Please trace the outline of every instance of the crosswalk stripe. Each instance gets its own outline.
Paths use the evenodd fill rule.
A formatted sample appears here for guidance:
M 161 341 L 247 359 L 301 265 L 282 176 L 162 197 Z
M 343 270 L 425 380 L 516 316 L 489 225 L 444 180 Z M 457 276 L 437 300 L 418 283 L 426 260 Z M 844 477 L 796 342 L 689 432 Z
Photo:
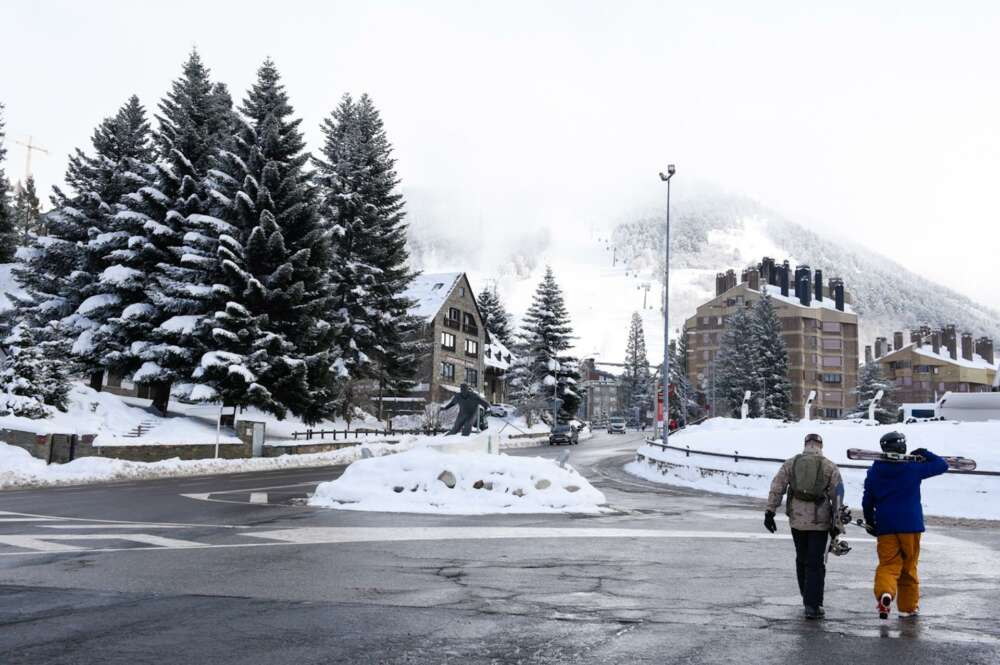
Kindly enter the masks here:
M 5 544 L 25 549 L 30 549 L 38 551 L 59 552 L 85 550 L 90 548 L 64 544 L 65 541 L 121 540 L 162 547 L 175 548 L 200 547 L 204 545 L 197 542 L 163 537 L 151 534 L 119 533 L 105 533 L 95 534 L 43 534 L 21 535 L 0 535 L 0 544 Z

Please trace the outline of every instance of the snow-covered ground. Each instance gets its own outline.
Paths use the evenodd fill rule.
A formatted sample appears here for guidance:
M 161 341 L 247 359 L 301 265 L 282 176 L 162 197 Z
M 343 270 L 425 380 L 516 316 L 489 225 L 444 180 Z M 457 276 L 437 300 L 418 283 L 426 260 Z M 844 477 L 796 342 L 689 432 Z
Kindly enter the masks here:
M 432 437 L 409 451 L 388 457 L 365 459 L 354 462 L 340 478 L 320 485 L 309 505 L 352 510 L 448 514 L 530 513 L 598 513 L 605 502 L 605 496 L 570 466 L 561 467 L 554 460 L 473 453 L 442 452 L 434 448 L 443 437 Z M 475 447 L 477 437 L 472 437 L 468 445 Z
M 99 457 L 85 457 L 63 464 L 48 465 L 21 448 L 0 443 L 0 489 L 29 486 L 63 485 L 113 481 L 260 471 L 288 468 L 301 468 L 345 464 L 361 457 L 363 448 L 367 448 L 374 455 L 384 455 L 407 449 L 415 444 L 419 437 L 404 437 L 398 444 L 376 443 L 364 443 L 330 452 L 244 459 L 223 459 L 181 460 L 176 458 L 155 462 L 136 462 Z
M 716 418 L 671 437 L 670 445 L 698 450 L 787 459 L 801 451 L 805 434 L 817 432 L 824 438 L 824 454 L 837 463 L 865 464 L 847 459 L 847 448 L 878 450 L 880 436 L 897 429 L 907 435 L 909 450 L 922 447 L 942 455 L 959 455 L 976 459 L 979 470 L 1000 470 L 1000 422 L 935 422 L 905 425 L 868 426 L 847 421 L 785 423 L 762 419 L 741 420 Z M 736 495 L 766 497 L 772 477 L 777 470 L 776 463 L 740 461 L 726 458 L 693 455 L 646 445 L 638 451 L 648 458 L 679 465 L 664 473 L 648 463 L 632 462 L 625 466 L 628 472 L 654 481 Z M 1000 519 L 1000 477 L 948 474 L 925 481 L 921 489 L 925 513 L 931 515 L 985 519 Z M 862 469 L 841 469 L 848 504 L 859 509 L 866 470 Z

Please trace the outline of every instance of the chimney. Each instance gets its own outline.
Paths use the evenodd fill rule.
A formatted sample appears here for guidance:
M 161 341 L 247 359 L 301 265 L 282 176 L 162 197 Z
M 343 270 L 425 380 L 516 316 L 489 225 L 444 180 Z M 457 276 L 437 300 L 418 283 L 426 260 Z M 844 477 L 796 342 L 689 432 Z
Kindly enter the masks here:
M 728 269 L 725 275 L 725 285 L 726 291 L 736 286 L 737 284 L 736 274 L 734 269 Z
M 799 279 L 799 286 L 797 290 L 799 301 L 801 305 L 807 307 L 811 306 L 811 282 L 809 274 L 806 272 L 801 272 Z
M 973 350 L 974 346 L 973 335 L 967 331 L 961 334 L 961 344 L 962 358 L 968 361 L 973 361 Z
M 717 273 L 716 278 L 716 296 L 720 295 L 725 292 L 725 273 Z
M 933 353 L 937 355 L 940 353 L 941 343 L 941 331 L 933 331 L 931 334 L 931 340 Z
M 761 263 L 761 278 L 765 284 L 777 285 L 775 266 L 774 260 L 769 257 L 764 257 Z
M 783 266 L 778 267 L 780 290 L 782 296 L 789 297 L 789 268 L 787 260 Z
M 871 345 L 865 345 L 865 365 L 870 364 L 873 360 L 873 351 Z
M 821 269 L 816 269 L 814 273 L 814 288 L 815 292 L 814 294 L 816 302 L 822 302 L 823 298 L 823 275 Z
M 989 363 L 995 365 L 993 342 L 991 338 L 985 336 L 978 339 L 975 346 L 976 353 Z
M 760 291 L 760 283 L 761 279 L 760 274 L 758 271 L 752 269 L 748 271 L 747 278 L 748 288 L 755 291 Z
M 902 331 L 894 332 L 893 339 L 893 345 L 894 349 L 898 350 L 903 347 L 904 336 Z
M 843 281 L 839 278 L 835 278 L 832 280 L 833 286 L 833 297 L 835 301 L 835 308 L 840 311 L 845 311 L 845 294 Z
M 876 360 L 882 358 L 886 353 L 887 339 L 884 337 L 877 337 L 875 343 L 874 351 Z
M 944 345 L 948 350 L 950 358 L 956 361 L 958 357 L 957 350 L 957 337 L 956 326 L 953 324 L 947 324 L 944 328 L 942 339 Z

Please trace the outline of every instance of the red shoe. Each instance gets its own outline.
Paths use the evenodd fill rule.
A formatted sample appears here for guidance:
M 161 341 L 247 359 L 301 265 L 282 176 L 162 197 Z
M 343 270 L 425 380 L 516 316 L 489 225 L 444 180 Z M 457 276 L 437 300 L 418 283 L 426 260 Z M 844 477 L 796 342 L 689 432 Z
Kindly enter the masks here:
M 877 610 L 879 614 L 879 618 L 882 620 L 888 619 L 892 597 L 890 593 L 883 593 L 880 598 L 877 606 Z

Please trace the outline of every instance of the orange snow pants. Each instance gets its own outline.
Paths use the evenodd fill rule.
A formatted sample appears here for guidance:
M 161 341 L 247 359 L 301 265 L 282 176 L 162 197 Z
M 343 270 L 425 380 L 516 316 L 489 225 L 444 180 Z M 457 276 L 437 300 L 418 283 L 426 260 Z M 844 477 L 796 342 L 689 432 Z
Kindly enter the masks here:
M 879 561 L 874 580 L 874 593 L 877 600 L 884 593 L 889 593 L 896 601 L 898 610 L 904 612 L 912 612 L 916 610 L 919 602 L 919 582 L 917 568 L 920 546 L 921 532 L 881 535 L 877 538 L 877 552 Z

